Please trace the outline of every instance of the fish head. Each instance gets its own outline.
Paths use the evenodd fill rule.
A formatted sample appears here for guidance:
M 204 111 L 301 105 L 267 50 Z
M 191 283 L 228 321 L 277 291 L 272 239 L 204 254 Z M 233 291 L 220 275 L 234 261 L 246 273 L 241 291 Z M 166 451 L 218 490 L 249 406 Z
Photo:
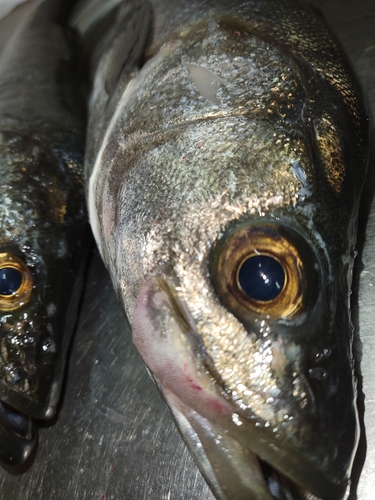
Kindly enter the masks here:
M 352 462 L 358 439 L 352 349 L 352 327 L 349 302 L 355 239 L 355 215 L 361 182 L 348 172 L 339 194 L 318 172 L 307 141 L 288 139 L 279 149 L 274 134 L 268 133 L 266 124 L 250 123 L 233 140 L 234 130 L 241 128 L 240 119 L 234 123 L 199 125 L 171 141 L 192 150 L 197 138 L 205 136 L 205 151 L 195 147 L 196 153 L 184 161 L 184 181 L 173 187 L 170 182 L 182 157 L 177 145 L 175 159 L 168 144 L 159 147 L 168 149 L 168 179 L 158 177 L 158 162 L 165 159 L 158 146 L 141 159 L 144 169 L 139 179 L 155 176 L 158 187 L 155 219 L 139 245 L 140 262 L 131 261 L 126 265 L 126 253 L 134 249 L 134 228 L 144 209 L 139 189 L 129 188 L 119 203 L 126 207 L 132 189 L 138 196 L 138 211 L 119 239 L 115 268 L 124 270 L 116 281 L 118 294 L 126 311 L 131 311 L 135 291 L 128 289 L 129 276 L 134 275 L 129 266 L 143 266 L 144 278 L 135 306 L 132 325 L 134 341 L 170 407 L 182 433 L 218 498 L 248 498 L 251 492 L 256 498 L 303 498 L 342 499 L 347 491 Z M 215 127 L 230 127 L 233 142 L 223 145 L 224 131 L 215 131 Z M 254 136 L 270 142 L 257 151 Z M 171 203 L 167 185 L 179 193 Z M 213 165 L 205 175 L 196 165 Z
M 131 321 L 134 342 L 168 404 L 182 434 L 217 497 L 224 500 L 276 499 L 342 500 L 347 492 L 358 437 L 353 368 L 350 296 L 359 199 L 366 170 L 366 119 L 352 76 L 331 38 L 325 47 L 326 30 L 307 33 L 304 27 L 316 24 L 304 15 L 291 23 L 298 9 L 285 2 L 255 2 L 261 14 L 252 2 L 238 2 L 237 22 L 219 16 L 182 31 L 180 37 L 162 45 L 128 84 L 107 127 L 96 160 L 89 165 L 89 210 L 94 233 L 123 309 Z M 283 22 L 272 12 L 288 5 Z
M 2 189 L 0 248 L 0 415 L 2 431 L 2 460 L 11 465 L 19 464 L 29 455 L 36 438 L 36 428 L 31 418 L 49 418 L 54 415 L 61 388 L 68 345 L 74 324 L 82 283 L 82 256 L 88 251 L 85 242 L 87 231 L 84 227 L 85 212 L 81 182 L 78 175 L 73 175 L 77 164 L 73 157 L 67 158 L 62 152 L 45 149 L 41 137 L 26 137 L 12 132 L 2 131 L 1 136 Z M 73 246 L 77 252 L 70 252 Z

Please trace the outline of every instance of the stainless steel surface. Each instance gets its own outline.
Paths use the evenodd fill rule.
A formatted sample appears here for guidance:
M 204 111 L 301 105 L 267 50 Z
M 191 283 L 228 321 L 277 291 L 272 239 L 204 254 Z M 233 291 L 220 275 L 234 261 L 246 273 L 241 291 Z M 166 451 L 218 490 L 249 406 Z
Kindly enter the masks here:
M 113 499 L 138 500 L 213 500 L 213 496 L 206 485 L 175 428 L 168 410 L 151 381 L 131 341 L 129 329 L 117 304 L 108 276 L 96 252 L 92 260 L 79 322 L 72 347 L 64 398 L 61 403 L 58 417 L 41 428 L 38 451 L 22 472 L 0 469 L 0 497 L 12 500 L 39 499 L 43 500 L 86 499 L 104 500 Z M 359 302 L 359 328 L 363 349 L 362 368 L 366 410 L 365 415 L 367 454 L 358 489 L 358 500 L 373 500 L 375 496 L 375 338 L 373 334 L 375 305 L 375 205 L 374 204 L 370 212 L 362 258 L 364 267 L 360 279 Z M 371 118 L 375 117 L 375 0 L 314 0 L 314 4 L 322 10 L 328 22 L 343 44 L 361 81 Z M 370 199 L 374 176 L 370 174 L 365 201 Z

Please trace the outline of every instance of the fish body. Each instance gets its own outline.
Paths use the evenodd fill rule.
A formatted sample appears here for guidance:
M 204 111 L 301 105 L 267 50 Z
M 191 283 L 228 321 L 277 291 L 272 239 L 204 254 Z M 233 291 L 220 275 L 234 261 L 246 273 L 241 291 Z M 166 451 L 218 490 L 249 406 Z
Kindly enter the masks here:
M 102 15 L 106 22 L 81 8 L 72 22 L 87 40 L 99 39 L 91 54 L 92 89 L 86 156 L 87 194 L 91 226 L 123 309 L 132 324 L 134 342 L 171 409 L 182 434 L 218 499 L 343 499 L 346 495 L 358 437 L 352 350 L 352 329 L 349 301 L 356 236 L 358 205 L 367 166 L 367 124 L 360 93 L 341 50 L 320 17 L 302 4 L 289 0 L 146 2 L 117 2 L 113 10 Z
M 73 51 L 76 44 L 71 31 L 63 28 L 70 2 L 48 0 L 35 2 L 35 6 L 18 27 L 0 57 L 0 174 L 1 178 L 0 233 L 0 461 L 10 465 L 19 465 L 30 455 L 37 438 L 37 430 L 34 419 L 50 418 L 54 415 L 59 398 L 69 342 L 75 321 L 83 282 L 83 272 L 90 242 L 84 198 L 83 167 L 83 151 L 85 128 L 85 107 Z

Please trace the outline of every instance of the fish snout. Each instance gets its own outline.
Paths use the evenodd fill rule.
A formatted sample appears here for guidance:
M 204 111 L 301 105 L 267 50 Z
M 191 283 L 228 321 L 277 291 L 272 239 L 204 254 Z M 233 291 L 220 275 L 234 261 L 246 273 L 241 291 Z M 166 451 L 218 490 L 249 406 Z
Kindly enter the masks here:
M 251 372 L 247 381 L 241 380 L 238 386 L 248 396 L 246 400 L 223 380 L 204 343 L 191 313 L 172 284 L 162 277 L 156 276 L 144 284 L 139 295 L 133 318 L 133 340 L 164 396 L 185 440 L 218 498 L 226 499 L 237 498 L 241 499 L 256 498 L 267 500 L 274 498 L 306 498 L 328 500 L 341 500 L 345 496 L 349 481 L 348 475 L 355 446 L 352 436 L 356 436 L 356 415 L 352 396 L 351 410 L 345 414 L 342 422 L 325 413 L 332 410 L 316 392 L 303 366 L 299 369 L 294 358 L 302 356 L 297 345 L 268 341 L 263 345 L 262 364 Z M 252 380 L 257 369 L 259 377 Z M 276 490 L 281 496 L 273 496 Z M 255 358 L 260 356 L 258 348 Z
M 35 446 L 37 439 L 37 428 L 33 419 L 5 403 L 4 401 L 0 401 L 0 440 L 1 444 L 0 453 L 0 462 L 10 466 L 18 466 L 22 464 L 27 460 Z
M 13 324 L 6 323 L 2 325 L 0 343 L 0 440 L 1 444 L 0 455 L 0 462 L 10 466 L 18 466 L 24 463 L 30 455 L 35 446 L 37 439 L 37 427 L 29 409 L 34 405 L 30 395 L 33 391 L 33 382 L 35 367 L 31 361 L 36 357 L 33 353 L 30 357 L 30 351 L 35 345 L 35 334 L 31 324 L 26 322 Z

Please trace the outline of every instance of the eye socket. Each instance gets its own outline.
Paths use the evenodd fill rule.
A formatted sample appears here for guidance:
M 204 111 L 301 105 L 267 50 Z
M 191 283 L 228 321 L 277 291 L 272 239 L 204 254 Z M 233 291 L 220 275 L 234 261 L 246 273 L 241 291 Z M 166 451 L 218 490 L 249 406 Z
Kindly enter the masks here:
M 211 278 L 214 286 L 223 304 L 237 316 L 241 319 L 246 319 L 250 313 L 260 313 L 275 318 L 284 318 L 294 316 L 309 302 L 319 289 L 319 268 L 316 257 L 306 240 L 296 232 L 286 227 L 272 224 L 265 224 L 261 226 L 244 225 L 223 238 L 214 248 L 211 263 Z
M 31 272 L 30 270 L 23 260 L 16 256 L 8 253 L 0 253 L 0 309 L 8 311 L 15 309 L 25 304 L 29 301 L 31 294 L 33 285 Z

